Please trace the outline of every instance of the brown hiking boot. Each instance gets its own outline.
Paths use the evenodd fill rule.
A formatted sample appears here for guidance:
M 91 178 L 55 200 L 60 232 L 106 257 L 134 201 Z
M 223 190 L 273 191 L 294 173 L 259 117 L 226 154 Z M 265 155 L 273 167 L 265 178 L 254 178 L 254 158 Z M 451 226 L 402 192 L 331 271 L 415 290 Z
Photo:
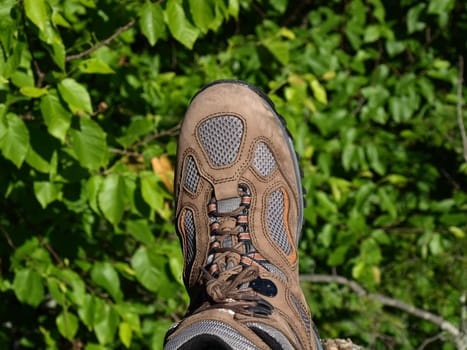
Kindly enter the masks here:
M 191 300 L 188 316 L 170 329 L 166 337 L 165 349 L 322 349 L 311 319 L 306 301 L 299 285 L 297 245 L 301 231 L 303 211 L 303 197 L 298 163 L 291 139 L 280 116 L 275 111 L 272 103 L 262 92 L 241 81 L 218 81 L 202 89 L 194 98 L 186 114 L 179 137 L 176 181 L 176 201 L 177 231 L 180 237 L 185 261 L 183 278 Z

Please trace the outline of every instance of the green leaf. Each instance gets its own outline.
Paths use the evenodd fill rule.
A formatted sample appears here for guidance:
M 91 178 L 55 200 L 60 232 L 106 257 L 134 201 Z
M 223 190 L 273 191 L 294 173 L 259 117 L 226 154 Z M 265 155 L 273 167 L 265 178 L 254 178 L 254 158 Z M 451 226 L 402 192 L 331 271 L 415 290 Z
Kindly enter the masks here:
M 130 348 L 132 337 L 132 330 L 131 326 L 127 323 L 125 322 L 121 322 L 119 326 L 119 333 L 118 331 L 119 337 L 120 339 L 126 348 Z
M 98 199 L 99 207 L 104 215 L 111 223 L 115 225 L 119 223 L 123 215 L 127 201 L 126 196 L 126 188 L 124 179 L 119 174 L 109 174 L 104 180 L 99 192 Z
M 376 171 L 379 175 L 384 175 L 386 171 L 385 165 L 381 162 L 380 158 L 379 151 L 376 145 L 370 144 L 368 144 L 365 148 L 366 154 L 368 158 L 369 163 L 372 169 Z
M 130 220 L 126 221 L 126 228 L 128 232 L 130 232 L 133 237 L 145 245 L 149 245 L 155 242 L 154 236 L 151 231 L 147 219 L 140 219 L 138 220 Z
M 331 200 L 327 194 L 321 191 L 317 191 L 315 195 L 316 199 L 319 204 L 320 209 L 323 214 L 323 216 L 326 216 L 333 213 L 337 213 L 338 211 L 336 204 Z
M 53 60 L 62 71 L 66 70 L 65 69 L 65 56 L 66 54 L 65 47 L 60 37 L 56 31 L 54 30 L 55 35 L 53 39 L 51 40 L 55 42 L 51 45 L 51 55 Z
M 17 298 L 20 302 L 28 304 L 34 307 L 38 306 L 44 298 L 44 288 L 40 274 L 34 270 L 30 269 L 24 269 L 16 271 L 13 283 L 13 289 Z
M 93 169 L 97 169 L 105 164 L 108 158 L 108 153 L 106 139 L 106 134 L 96 122 L 83 116 L 80 120 L 80 131 L 72 128 L 69 133 L 70 135 L 71 146 L 78 160 L 83 167 L 93 170 Z
M 162 272 L 153 264 L 148 251 L 146 247 L 142 246 L 136 251 L 131 260 L 131 264 L 136 273 L 136 277 L 141 284 L 151 292 L 157 292 L 161 285 L 160 279 Z
M 62 15 L 56 8 L 54 8 L 52 14 L 51 18 L 52 22 L 56 27 L 61 26 L 67 28 L 71 28 L 71 26 L 70 24 Z
M 433 83 L 428 79 L 424 77 L 420 77 L 417 81 L 418 86 L 420 87 L 420 91 L 423 96 L 429 103 L 433 103 L 435 99 L 435 89 Z
M 47 94 L 48 92 L 47 88 L 38 88 L 31 86 L 24 86 L 20 88 L 20 93 L 28 97 L 37 98 Z
M 168 260 L 170 269 L 174 278 L 179 282 L 182 287 L 183 285 L 183 257 L 180 251 L 180 253 L 176 253 L 174 252 L 168 256 Z
M 346 246 L 342 245 L 331 251 L 327 259 L 327 264 L 330 266 L 338 266 L 342 264 L 345 260 L 346 254 L 350 246 Z
M 134 307 L 134 304 L 123 303 L 115 304 L 115 308 L 118 313 L 123 321 L 129 325 L 132 331 L 139 335 L 141 334 L 141 323 L 139 315 L 139 311 Z
M 392 57 L 398 54 L 403 52 L 405 50 L 406 46 L 403 42 L 399 41 L 391 40 L 389 40 L 385 42 L 386 49 L 390 57 L 391 56 Z
M 140 18 L 139 24 L 143 34 L 147 39 L 151 46 L 154 46 L 159 38 L 161 38 L 165 30 L 164 15 L 163 11 L 159 3 L 146 2 L 141 8 L 139 12 Z
M 153 325 L 152 332 L 153 335 L 151 340 L 152 348 L 153 349 L 158 349 L 162 347 L 162 344 L 164 344 L 164 340 L 166 331 L 171 325 L 170 321 L 169 321 L 161 319 L 155 321 Z
M 92 109 L 91 100 L 88 92 L 86 88 L 71 78 L 64 78 L 58 85 L 58 89 L 62 98 L 67 104 L 70 110 L 74 113 L 80 115 L 84 113 L 92 114 Z
M 64 306 L 67 300 L 66 297 L 64 289 L 64 284 L 60 281 L 53 277 L 49 277 L 48 279 L 47 277 L 47 285 L 49 293 L 50 293 L 55 301 L 59 304 L 63 306 Z
M 25 159 L 26 163 L 28 164 L 35 169 L 43 173 L 51 173 L 55 171 L 53 165 L 50 164 L 34 150 L 32 146 L 31 146 L 28 151 L 27 155 Z
M 81 72 L 85 73 L 106 74 L 110 74 L 115 73 L 114 71 L 108 64 L 101 60 L 97 58 L 89 58 L 91 59 L 84 60 L 80 62 L 79 66 L 78 66 Z
M 393 199 L 392 199 L 384 188 L 380 187 L 379 189 L 378 187 L 378 195 L 380 200 L 381 206 L 381 208 L 385 209 L 393 219 L 397 218 L 397 209 L 396 205 L 393 201 Z
M 269 40 L 264 40 L 263 44 L 269 51 L 281 64 L 286 65 L 288 64 L 289 60 L 289 45 L 287 41 L 276 39 L 271 39 Z
M 349 144 L 344 147 L 341 157 L 341 161 L 344 168 L 347 171 L 358 166 L 357 151 L 357 147 L 353 144 Z
M 190 12 L 192 16 L 194 24 L 205 34 L 210 28 L 211 23 L 214 21 L 213 5 L 211 1 L 207 0 L 203 1 L 193 0 L 189 0 L 189 4 Z
M 443 244 L 442 238 L 440 234 L 438 233 L 434 233 L 431 238 L 429 242 L 429 248 L 432 255 L 436 256 L 442 253 L 444 249 Z
M 4 157 L 10 160 L 19 168 L 24 161 L 30 147 L 29 138 L 29 132 L 23 120 L 13 113 L 8 113 L 2 119 L 0 116 L 0 148 Z
M 78 330 L 79 326 L 78 318 L 72 313 L 69 311 L 65 310 L 57 316 L 56 320 L 56 324 L 60 334 L 70 341 L 72 341 L 76 334 Z
M 74 304 L 80 307 L 84 301 L 85 293 L 85 284 L 83 280 L 80 275 L 76 272 L 70 269 L 66 268 L 60 268 L 53 273 L 62 281 L 68 286 L 71 287 L 71 291 L 68 292 L 67 295 Z
M 107 344 L 113 341 L 116 333 L 119 322 L 119 318 L 118 314 L 113 307 L 101 299 L 95 298 L 94 330 L 96 334 L 98 340 L 100 344 Z
M 179 0 L 168 0 L 166 9 L 167 21 L 168 26 L 170 31 L 175 39 L 177 40 L 189 49 L 192 49 L 194 44 L 198 37 L 200 33 L 199 29 L 193 26 L 187 19 L 183 9 L 182 2 Z
M 229 0 L 228 3 L 228 13 L 237 20 L 238 16 L 240 8 L 240 4 L 239 0 Z
M 142 196 L 144 200 L 150 207 L 156 211 L 159 211 L 163 209 L 164 203 L 163 194 L 162 196 L 163 189 L 159 185 L 157 179 L 155 175 L 151 173 L 147 173 L 141 177 L 141 190 Z
M 91 271 L 91 277 L 94 282 L 99 286 L 105 289 L 112 297 L 116 301 L 121 301 L 123 297 L 123 293 L 120 289 L 120 281 L 117 273 L 115 269 L 111 263 L 107 262 L 96 262 Z
M 26 15 L 41 31 L 44 31 L 46 27 L 48 19 L 48 14 L 45 0 L 24 0 L 24 7 Z
M 64 142 L 68 130 L 69 130 L 71 122 L 71 114 L 64 107 L 60 101 L 58 97 L 53 94 L 49 94 L 42 97 L 40 104 L 40 109 L 49 133 L 58 139 L 62 142 Z
M 324 104 L 328 103 L 326 90 L 324 88 L 317 79 L 314 79 L 310 81 L 310 86 L 312 90 L 314 97 L 320 102 Z
M 439 16 L 438 21 L 440 27 L 445 27 L 449 19 L 449 15 L 452 11 L 455 6 L 455 0 L 430 0 L 430 1 L 427 12 L 430 14 L 436 14 Z
M 450 233 L 452 233 L 455 237 L 460 238 L 464 238 L 466 234 L 465 233 L 461 228 L 454 226 L 450 226 L 448 229 Z
M 395 122 L 402 122 L 406 121 L 410 119 L 412 115 L 412 107 L 411 102 L 408 98 L 404 96 L 400 97 L 389 97 L 389 109 L 391 113 L 392 117 Z
M 421 3 L 411 8 L 410 9 L 407 14 L 407 25 L 408 33 L 410 34 L 424 29 L 426 25 L 424 22 L 420 22 L 419 19 L 421 12 L 425 9 L 426 5 L 427 4 Z
M 94 175 L 89 178 L 87 186 L 88 190 L 89 191 L 87 191 L 89 204 L 93 211 L 96 213 L 100 214 L 101 212 L 99 208 L 98 201 L 99 194 L 100 192 L 100 188 L 103 182 L 104 178 L 103 176 L 99 175 Z
M 288 0 L 271 0 L 270 2 L 271 6 L 275 8 L 280 14 L 284 13 L 287 8 L 288 2 Z
M 367 265 L 377 265 L 381 261 L 382 257 L 380 248 L 377 242 L 372 238 L 369 238 L 364 240 L 361 244 L 360 249 L 360 255 L 362 259 L 366 264 Z
M 380 31 L 380 26 L 378 25 L 370 25 L 365 28 L 364 40 L 365 43 L 370 43 L 374 42 L 379 39 L 381 34 Z
M 94 324 L 94 318 L 96 306 L 95 299 L 98 299 L 97 298 L 89 294 L 85 294 L 81 305 L 78 309 L 78 314 L 81 320 L 88 329 L 89 330 L 91 330 Z
M 46 181 L 36 181 L 33 186 L 35 195 L 37 199 L 41 205 L 45 210 L 48 204 L 52 203 L 52 202 L 61 198 L 61 185 L 54 183 Z
M 355 265 L 353 266 L 352 271 L 352 277 L 356 279 L 359 279 L 363 274 L 367 265 L 362 261 L 357 261 Z

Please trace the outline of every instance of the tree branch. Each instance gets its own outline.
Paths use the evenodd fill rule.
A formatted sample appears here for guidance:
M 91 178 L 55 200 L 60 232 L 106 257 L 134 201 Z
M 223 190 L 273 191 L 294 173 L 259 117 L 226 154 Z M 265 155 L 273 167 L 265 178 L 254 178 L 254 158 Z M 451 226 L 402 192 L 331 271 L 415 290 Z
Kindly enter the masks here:
M 361 285 L 354 281 L 338 275 L 330 275 L 312 274 L 307 275 L 300 275 L 300 280 L 313 282 L 320 283 L 336 283 L 347 286 L 355 293 L 359 296 L 364 296 L 368 294 L 368 293 Z
M 440 316 L 408 304 L 396 299 L 394 299 L 378 293 L 370 293 L 364 289 L 361 285 L 354 281 L 338 275 L 320 275 L 311 274 L 307 275 L 301 275 L 300 278 L 303 281 L 307 281 L 319 283 L 335 283 L 347 286 L 360 297 L 364 296 L 380 303 L 385 306 L 392 307 L 401 310 L 410 314 L 428 321 L 436 325 L 453 336 L 456 344 L 460 344 L 463 336 L 459 330 L 451 323 Z
M 173 135 L 177 133 L 181 126 L 181 124 L 177 124 L 177 125 L 167 130 L 164 130 L 160 132 L 157 132 L 148 136 L 141 141 L 138 142 L 129 147 L 131 148 L 135 148 L 139 146 L 144 145 L 151 141 L 164 136 L 168 136 Z
M 463 156 L 465 161 L 467 162 L 467 137 L 465 128 L 463 120 L 462 109 L 462 104 L 463 96 L 462 91 L 463 83 L 464 65 L 464 61 L 463 56 L 459 56 L 459 64 L 458 62 L 459 69 L 457 85 L 457 120 L 461 136 L 463 148 Z
M 90 48 L 80 53 L 67 56 L 66 55 L 65 61 L 68 62 L 72 60 L 78 59 L 88 55 L 100 48 L 106 45 L 107 45 L 115 39 L 123 32 L 135 25 L 136 21 L 137 20 L 133 19 L 125 25 L 117 29 L 117 31 L 113 34 L 107 38 L 99 42 Z

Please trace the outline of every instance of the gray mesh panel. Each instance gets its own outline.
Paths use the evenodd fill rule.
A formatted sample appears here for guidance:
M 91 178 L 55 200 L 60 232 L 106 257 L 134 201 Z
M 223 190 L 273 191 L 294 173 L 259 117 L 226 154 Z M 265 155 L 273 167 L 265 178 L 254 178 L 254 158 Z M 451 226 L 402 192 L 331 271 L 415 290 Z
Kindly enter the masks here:
M 302 304 L 300 303 L 296 297 L 292 296 L 291 298 L 294 305 L 297 311 L 300 315 L 309 333 L 310 331 L 311 333 L 311 319 L 309 314 Z
M 264 177 L 272 173 L 276 166 L 276 162 L 273 155 L 268 146 L 265 143 L 261 142 L 257 144 L 255 151 L 255 156 L 253 160 L 253 165 L 254 169 L 258 172 L 258 174 Z
M 217 201 L 217 211 L 220 213 L 226 213 L 231 212 L 238 208 L 240 206 L 241 202 L 241 198 L 239 197 L 233 197 L 235 198 L 226 199 Z
M 284 217 L 284 196 L 281 190 L 277 190 L 272 192 L 270 196 L 268 201 L 267 220 L 268 228 L 272 238 L 283 251 L 288 255 L 291 253 L 291 248 L 285 228 Z
M 237 158 L 243 134 L 243 124 L 241 120 L 234 116 L 225 115 L 225 116 L 214 117 L 203 122 L 200 126 L 198 132 L 203 146 L 212 164 L 217 167 L 221 167 L 231 164 Z
M 195 252 L 195 227 L 194 222 L 193 213 L 191 210 L 187 209 L 186 210 L 183 223 L 184 225 L 186 237 L 186 249 L 185 247 L 187 254 L 187 266 L 191 266 L 194 258 Z
M 193 157 L 192 156 L 188 156 L 186 161 L 185 172 L 184 185 L 186 189 L 193 193 L 196 193 L 198 186 L 200 178 L 199 172 Z
M 253 350 L 260 349 L 256 346 L 250 340 L 243 336 L 233 328 L 223 322 L 211 320 L 207 320 L 205 321 L 201 321 L 190 325 L 179 331 L 174 334 L 164 347 L 164 350 L 175 350 L 179 348 L 183 345 L 197 336 L 203 335 L 211 335 L 219 337 L 224 342 L 229 345 L 232 349 Z
M 262 266 L 266 269 L 284 282 L 287 282 L 287 277 L 284 272 L 274 265 L 269 263 L 262 263 Z
M 273 327 L 270 326 L 262 323 L 255 322 L 253 323 L 248 323 L 246 324 L 249 328 L 253 330 L 257 329 L 268 334 L 270 336 L 274 338 L 280 345 L 282 350 L 294 350 L 294 348 L 287 338 L 284 334 Z

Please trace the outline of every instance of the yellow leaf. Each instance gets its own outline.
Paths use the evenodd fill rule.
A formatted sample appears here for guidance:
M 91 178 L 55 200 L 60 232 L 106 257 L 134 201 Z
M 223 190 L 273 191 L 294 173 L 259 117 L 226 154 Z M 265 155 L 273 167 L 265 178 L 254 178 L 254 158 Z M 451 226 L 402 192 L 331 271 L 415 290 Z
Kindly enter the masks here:
M 374 282 L 377 284 L 379 284 L 381 281 L 381 271 L 377 266 L 373 266 L 372 269 L 372 273 Z
M 316 78 L 315 80 L 314 80 L 310 82 L 310 86 L 312 90 L 314 97 L 320 102 L 324 104 L 326 104 L 328 103 L 326 90 L 324 88 Z
M 464 238 L 465 236 L 465 234 L 463 230 L 458 227 L 454 226 L 450 226 L 449 229 L 449 230 L 452 234 L 458 238 Z
M 174 170 L 172 165 L 168 157 L 163 155 L 159 157 L 153 157 L 151 160 L 152 168 L 155 174 L 159 176 L 167 189 L 171 193 L 173 193 Z
M 292 40 L 296 38 L 295 33 L 289 29 L 284 27 L 280 29 L 278 33 L 279 33 L 279 35 L 288 39 Z
M 305 101 L 304 99 L 304 104 L 307 108 L 313 112 L 316 112 L 317 110 L 316 106 L 315 105 L 312 101 L 313 100 L 307 99 Z
M 336 75 L 337 74 L 333 71 L 329 71 L 327 72 L 323 75 L 323 79 L 327 81 L 333 79 Z

